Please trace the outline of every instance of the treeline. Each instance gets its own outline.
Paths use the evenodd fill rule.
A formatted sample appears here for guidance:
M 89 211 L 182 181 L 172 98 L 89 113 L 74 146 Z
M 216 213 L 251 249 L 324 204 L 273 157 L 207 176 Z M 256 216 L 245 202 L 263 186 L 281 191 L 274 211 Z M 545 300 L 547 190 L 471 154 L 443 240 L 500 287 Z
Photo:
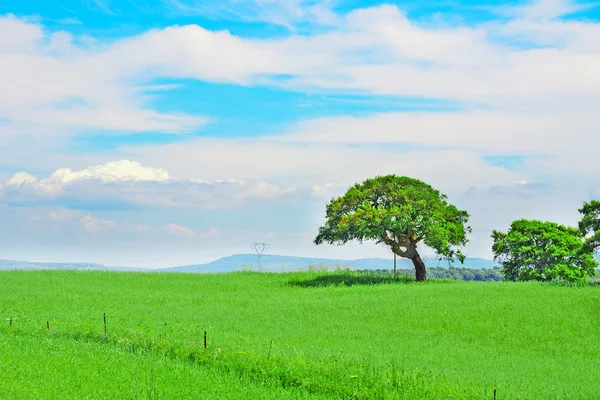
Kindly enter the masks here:
M 455 267 L 430 267 L 427 269 L 429 277 L 433 278 L 472 281 L 500 281 L 504 280 L 503 274 L 500 267 L 495 267 L 492 269 L 479 269 Z M 393 275 L 393 271 L 389 269 L 377 269 L 375 270 L 357 270 L 356 272 L 368 274 Z M 414 271 L 409 269 L 398 269 L 398 276 L 414 276 Z
M 470 281 L 504 281 L 504 276 L 501 267 L 497 266 L 490 269 L 480 269 L 456 267 L 450 266 L 452 267 L 430 267 L 427 269 L 429 277 L 441 279 L 448 279 Z M 353 271 L 358 273 L 384 275 L 389 276 L 393 275 L 393 270 L 389 269 L 382 269 L 370 270 L 364 269 Z M 409 269 L 398 269 L 398 276 L 405 277 L 410 277 L 414 276 L 413 270 Z M 595 275 L 589 282 L 598 282 L 600 285 L 600 269 L 597 269 Z

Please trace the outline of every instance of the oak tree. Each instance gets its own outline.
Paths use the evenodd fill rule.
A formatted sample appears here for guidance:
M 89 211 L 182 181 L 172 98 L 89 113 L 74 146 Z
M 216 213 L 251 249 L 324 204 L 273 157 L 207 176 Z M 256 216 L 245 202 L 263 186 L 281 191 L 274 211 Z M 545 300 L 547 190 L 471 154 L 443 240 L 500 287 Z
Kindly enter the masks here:
M 442 258 L 452 261 L 457 257 L 463 264 L 465 256 L 456 246 L 463 246 L 468 242 L 467 235 L 472 229 L 466 225 L 469 215 L 466 211 L 460 210 L 447 202 L 447 196 L 422 181 L 404 176 L 386 175 L 369 179 L 348 189 L 344 195 L 333 199 L 326 205 L 326 223 L 320 228 L 318 234 L 314 240 L 315 244 L 327 243 L 340 245 L 356 239 L 361 243 L 366 240 L 371 240 L 388 245 L 395 254 L 411 260 L 415 268 L 416 281 L 426 281 L 426 267 L 417 250 L 417 246 L 420 242 L 432 249 Z

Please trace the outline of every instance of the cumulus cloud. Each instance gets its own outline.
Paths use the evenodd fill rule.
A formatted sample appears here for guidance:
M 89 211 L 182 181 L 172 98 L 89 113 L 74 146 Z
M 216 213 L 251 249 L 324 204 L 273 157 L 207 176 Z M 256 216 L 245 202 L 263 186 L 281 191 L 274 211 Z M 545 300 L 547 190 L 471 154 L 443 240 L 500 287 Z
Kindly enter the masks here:
M 78 171 L 72 171 L 68 168 L 60 168 L 47 179 L 51 182 L 63 184 L 82 179 L 97 179 L 103 182 L 134 181 L 164 181 L 170 178 L 168 172 L 161 168 L 156 168 L 144 167 L 137 162 L 125 160 L 114 162 L 109 162 L 103 165 L 92 166 L 88 168 Z
M 104 209 L 134 206 L 145 207 L 175 207 L 210 208 L 230 207 L 243 202 L 248 199 L 271 199 L 296 192 L 294 186 L 283 186 L 263 181 L 243 181 L 236 179 L 219 179 L 213 180 L 191 179 L 176 179 L 171 177 L 166 169 L 143 166 L 137 162 L 123 160 L 89 167 L 78 171 L 73 171 L 68 168 L 61 168 L 48 177 L 40 180 L 33 176 L 24 172 L 17 173 L 0 188 L 0 202 L 4 201 L 13 204 L 62 204 L 74 208 L 86 209 L 90 207 Z
M 105 164 L 93 166 L 77 171 L 73 171 L 68 168 L 60 168 L 48 177 L 39 180 L 34 176 L 25 172 L 19 172 L 5 182 L 4 188 L 4 192 L 10 192 L 12 187 L 12 192 L 26 193 L 30 195 L 40 194 L 41 195 L 54 195 L 73 187 L 82 187 L 89 185 L 88 180 L 96 181 L 100 183 L 137 182 L 151 181 L 156 182 L 166 181 L 170 179 L 168 172 L 160 168 L 153 168 L 145 167 L 136 162 L 125 160 L 114 162 L 109 162 Z
M 15 186 L 19 186 L 25 183 L 33 183 L 37 181 L 37 178 L 34 176 L 25 172 L 20 172 L 16 174 L 5 183 L 6 185 Z
M 0 49 L 3 51 L 23 51 L 32 50 L 31 45 L 42 39 L 44 37 L 44 33 L 41 27 L 37 24 L 20 19 L 11 14 L 9 14 L 0 21 Z

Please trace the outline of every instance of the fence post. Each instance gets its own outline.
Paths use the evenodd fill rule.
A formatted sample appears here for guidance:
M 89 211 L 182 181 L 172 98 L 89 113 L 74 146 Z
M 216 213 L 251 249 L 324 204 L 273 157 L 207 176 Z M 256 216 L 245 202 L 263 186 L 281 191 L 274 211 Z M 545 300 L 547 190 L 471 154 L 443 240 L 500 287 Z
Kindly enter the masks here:
M 206 350 L 207 346 L 207 331 L 204 331 L 204 347 Z
M 106 336 L 107 332 L 107 322 L 106 313 L 103 314 L 104 322 L 104 333 Z
M 270 356 L 272 347 L 273 341 L 271 340 L 269 349 L 267 359 L 268 361 L 270 358 Z

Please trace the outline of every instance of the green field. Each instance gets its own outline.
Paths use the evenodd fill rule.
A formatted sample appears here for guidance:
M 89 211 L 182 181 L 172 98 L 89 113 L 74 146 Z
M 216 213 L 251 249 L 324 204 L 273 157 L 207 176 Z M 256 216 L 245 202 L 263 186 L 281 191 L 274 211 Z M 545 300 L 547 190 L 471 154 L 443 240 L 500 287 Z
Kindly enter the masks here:
M 495 388 L 499 399 L 600 399 L 600 286 L 570 287 L 538 283 L 431 281 L 420 284 L 354 274 L 314 272 L 271 274 L 248 272 L 207 275 L 192 274 L 43 271 L 29 272 L 15 271 L 0 273 L 0 399 L 164 398 L 283 399 L 343 398 L 372 399 L 492 399 Z M 104 332 L 103 313 L 107 314 L 107 336 Z M 207 330 L 207 349 L 203 343 L 203 332 Z

